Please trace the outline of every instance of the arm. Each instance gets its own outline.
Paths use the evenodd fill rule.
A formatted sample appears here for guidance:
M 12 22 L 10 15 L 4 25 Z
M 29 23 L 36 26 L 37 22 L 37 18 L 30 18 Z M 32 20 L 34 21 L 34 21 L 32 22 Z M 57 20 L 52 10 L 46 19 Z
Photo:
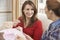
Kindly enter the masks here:
M 14 23 L 13 26 L 15 26 L 19 23 L 21 22 L 18 20 L 12 22 Z
M 26 37 L 23 38 L 18 35 L 16 36 L 16 40 L 33 40 L 30 36 L 24 33 L 24 36 Z
M 29 35 L 25 34 L 24 34 L 27 40 L 33 40 Z
M 14 22 L 13 27 L 14 28 L 15 28 L 22 25 L 22 17 L 19 17 L 18 20 L 14 21 L 12 22 Z
M 35 25 L 36 27 L 34 31 L 33 39 L 36 40 L 41 40 L 41 38 L 43 31 L 42 24 L 39 20 Z
M 28 40 L 25 38 L 23 38 L 18 35 L 17 35 L 15 40 Z
M 15 20 L 17 21 L 13 21 L 13 28 L 19 27 L 18 26 L 20 22 L 19 20 Z

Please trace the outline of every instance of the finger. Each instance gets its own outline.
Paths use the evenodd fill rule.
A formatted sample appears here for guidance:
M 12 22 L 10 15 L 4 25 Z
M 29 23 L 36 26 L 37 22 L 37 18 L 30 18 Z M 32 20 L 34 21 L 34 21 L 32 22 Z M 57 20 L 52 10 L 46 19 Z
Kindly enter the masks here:
M 17 30 L 18 30 L 22 32 L 23 32 L 23 28 L 19 26 L 18 25 Z

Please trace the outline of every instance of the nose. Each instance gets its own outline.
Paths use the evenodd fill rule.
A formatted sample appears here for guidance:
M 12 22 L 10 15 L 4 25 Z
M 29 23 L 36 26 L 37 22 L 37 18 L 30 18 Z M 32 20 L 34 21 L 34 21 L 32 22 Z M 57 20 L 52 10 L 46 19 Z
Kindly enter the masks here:
M 32 13 L 32 10 L 29 10 L 29 13 Z

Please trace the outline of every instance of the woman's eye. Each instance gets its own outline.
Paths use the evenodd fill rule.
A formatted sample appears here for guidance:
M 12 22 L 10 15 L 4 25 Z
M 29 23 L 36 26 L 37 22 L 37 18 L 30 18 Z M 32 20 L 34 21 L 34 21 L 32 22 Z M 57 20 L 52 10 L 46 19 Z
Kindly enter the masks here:
M 33 10 L 35 9 L 30 9 Z
M 29 10 L 28 8 L 27 10 Z
M 26 10 L 30 10 L 30 9 L 26 9 Z M 31 10 L 35 10 L 33 9 L 31 9 Z

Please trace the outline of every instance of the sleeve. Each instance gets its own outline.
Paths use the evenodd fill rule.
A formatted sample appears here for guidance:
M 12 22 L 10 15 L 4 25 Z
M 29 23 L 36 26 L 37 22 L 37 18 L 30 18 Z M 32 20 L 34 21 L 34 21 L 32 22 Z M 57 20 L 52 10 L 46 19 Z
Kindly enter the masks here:
M 48 30 L 43 34 L 42 39 L 43 40 L 60 40 L 60 27 L 56 26 L 57 27 L 54 27 L 50 25 Z
M 19 23 L 15 26 L 12 27 L 15 28 L 19 26 L 23 27 L 22 26 L 22 17 L 20 17 L 17 19 L 21 22 Z
M 53 32 L 52 31 L 50 36 L 53 37 L 49 39 L 56 40 L 60 40 L 60 28 L 56 28 Z
M 19 23 L 15 26 L 12 27 L 15 28 L 22 25 L 23 24 Z
M 42 23 L 40 21 L 36 23 L 38 24 L 34 25 L 36 26 L 34 33 L 33 39 L 36 40 L 41 40 L 41 37 L 43 32 Z

